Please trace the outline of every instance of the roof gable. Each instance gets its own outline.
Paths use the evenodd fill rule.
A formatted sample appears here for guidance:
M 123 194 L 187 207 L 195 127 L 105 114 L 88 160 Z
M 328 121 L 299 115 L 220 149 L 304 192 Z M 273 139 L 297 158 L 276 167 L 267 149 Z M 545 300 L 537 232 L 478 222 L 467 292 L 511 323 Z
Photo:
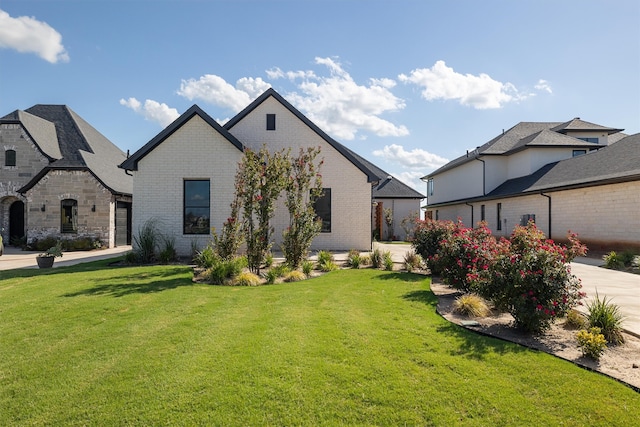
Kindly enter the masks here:
M 203 119 L 206 123 L 219 133 L 240 151 L 244 151 L 244 145 L 225 128 L 221 126 L 198 106 L 195 104 L 146 144 L 125 160 L 119 167 L 128 170 L 138 170 L 138 162 L 169 137 L 189 121 L 196 115 Z
M 368 182 L 375 182 L 379 180 L 376 174 L 362 162 L 358 156 L 354 156 L 352 151 L 348 149 L 343 145 L 336 141 L 323 131 L 272 88 L 270 88 L 257 98 L 243 110 L 227 122 L 224 126 L 225 129 L 230 130 L 244 118 L 270 97 L 275 99 L 301 121 L 311 129 L 367 176 Z
M 55 124 L 49 121 L 21 110 L 17 110 L 0 119 L 0 122 L 9 123 L 20 123 L 38 149 L 51 161 L 62 158 L 61 154 Z

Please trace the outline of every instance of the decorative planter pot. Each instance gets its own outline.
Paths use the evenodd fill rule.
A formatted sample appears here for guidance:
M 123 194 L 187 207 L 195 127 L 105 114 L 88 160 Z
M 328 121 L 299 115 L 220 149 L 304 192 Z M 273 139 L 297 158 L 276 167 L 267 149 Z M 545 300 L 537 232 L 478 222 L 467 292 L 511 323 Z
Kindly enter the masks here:
M 43 256 L 45 257 L 38 256 L 36 258 L 39 268 L 51 268 L 53 265 L 55 257 L 51 256 Z

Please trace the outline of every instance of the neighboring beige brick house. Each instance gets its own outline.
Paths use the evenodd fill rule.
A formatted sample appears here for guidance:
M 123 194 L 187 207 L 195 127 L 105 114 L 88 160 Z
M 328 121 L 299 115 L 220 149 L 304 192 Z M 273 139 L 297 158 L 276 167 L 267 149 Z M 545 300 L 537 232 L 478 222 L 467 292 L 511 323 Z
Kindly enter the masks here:
M 290 147 L 294 156 L 300 148 L 320 147 L 324 163 L 321 170 L 325 195 L 322 202 L 324 230 L 313 242 L 312 249 L 341 250 L 353 249 L 370 250 L 372 239 L 372 195 L 382 178 L 365 164 L 364 160 L 330 137 L 304 116 L 273 89 L 269 89 L 222 127 L 195 104 L 178 119 L 120 165 L 134 174 L 134 187 L 133 230 L 138 230 L 148 220 L 155 219 L 163 234 L 174 238 L 179 255 L 187 255 L 208 243 L 210 237 L 208 227 L 220 230 L 230 211 L 237 167 L 242 158 L 245 147 L 258 151 L 265 144 L 272 151 Z M 288 225 L 288 215 L 281 204 L 273 220 L 276 249 L 281 240 L 281 233 Z M 421 195 L 414 191 L 415 207 L 418 211 Z
M 25 238 L 29 241 L 49 237 L 64 239 L 87 237 L 99 240 L 108 247 L 130 244 L 132 177 L 117 167 L 127 157 L 124 153 L 68 107 L 63 105 L 36 105 L 24 111 L 18 110 L 0 118 L 0 147 L 2 158 L 0 173 L 0 222 L 4 242 L 8 244 L 11 240 Z
M 469 154 L 453 161 L 423 178 L 428 184 L 427 218 L 454 220 L 459 218 L 468 226 L 484 219 L 494 235 L 509 236 L 516 225 L 523 224 L 532 219 L 547 236 L 562 241 L 569 230 L 577 233 L 590 249 L 598 251 L 613 249 L 640 248 L 640 134 L 626 136 L 621 130 L 588 123 L 577 118 L 565 123 L 521 123 Z

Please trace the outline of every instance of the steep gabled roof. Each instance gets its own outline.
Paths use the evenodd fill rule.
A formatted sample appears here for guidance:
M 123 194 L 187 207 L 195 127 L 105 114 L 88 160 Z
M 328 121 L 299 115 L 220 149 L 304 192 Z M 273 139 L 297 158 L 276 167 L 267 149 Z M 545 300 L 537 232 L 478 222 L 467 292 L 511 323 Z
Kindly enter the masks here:
M 575 118 L 567 122 L 521 122 L 472 151 L 455 159 L 423 178 L 427 178 L 454 168 L 482 156 L 495 155 L 508 155 L 531 146 L 562 147 L 593 148 L 594 144 L 566 135 L 569 132 L 576 131 L 607 132 L 610 136 L 623 130 L 598 125 Z
M 347 149 L 348 151 L 368 168 L 376 174 L 378 182 L 373 189 L 373 198 L 414 199 L 423 199 L 427 196 L 425 196 L 396 178 L 394 178 L 389 174 L 374 164 L 370 162 L 351 150 Z
M 377 175 L 365 165 L 361 161 L 361 159 L 353 155 L 354 153 L 349 150 L 344 146 L 332 138 L 323 131 L 272 88 L 270 88 L 257 98 L 244 109 L 224 125 L 225 129 L 230 130 L 239 122 L 256 108 L 270 97 L 274 98 L 311 129 L 346 158 L 366 175 L 369 182 L 374 182 L 378 180 Z
M 201 118 L 210 126 L 224 137 L 240 151 L 244 151 L 244 145 L 226 129 L 220 125 L 198 106 L 195 104 L 146 144 L 120 164 L 119 167 L 128 170 L 137 170 L 139 161 L 165 140 L 169 137 L 195 116 L 197 115 Z
M 581 187 L 619 181 L 640 179 L 640 134 L 636 134 L 627 137 L 613 144 L 607 146 L 597 151 L 546 165 L 531 175 L 513 179 L 507 181 L 488 194 L 487 198 L 505 197 L 545 191 L 549 191 L 574 187 Z
M 132 194 L 132 179 L 117 168 L 118 164 L 126 158 L 125 154 L 110 141 L 66 105 L 50 105 L 38 104 L 24 111 L 18 110 L 4 117 L 0 121 L 6 122 L 11 120 L 21 123 L 35 144 L 50 160 L 50 164 L 44 168 L 23 187 L 17 191 L 22 193 L 30 189 L 45 175 L 51 170 L 87 170 L 108 189 L 113 193 L 126 194 Z

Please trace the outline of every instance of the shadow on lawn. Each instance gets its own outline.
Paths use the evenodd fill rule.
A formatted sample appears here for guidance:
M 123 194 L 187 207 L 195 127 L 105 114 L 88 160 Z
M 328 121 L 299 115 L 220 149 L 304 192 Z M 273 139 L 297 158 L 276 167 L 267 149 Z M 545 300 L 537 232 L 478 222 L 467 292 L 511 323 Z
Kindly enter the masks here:
M 64 297 L 89 296 L 106 296 L 121 297 L 132 294 L 141 293 L 155 293 L 173 289 L 184 286 L 193 286 L 190 276 L 185 278 L 185 271 L 184 267 L 178 267 L 163 269 L 159 271 L 155 270 L 151 272 L 133 272 L 128 275 L 118 276 L 117 282 L 113 282 L 114 278 L 95 279 L 96 285 L 76 292 L 67 293 L 62 295 Z M 111 283 L 99 284 L 107 281 Z

